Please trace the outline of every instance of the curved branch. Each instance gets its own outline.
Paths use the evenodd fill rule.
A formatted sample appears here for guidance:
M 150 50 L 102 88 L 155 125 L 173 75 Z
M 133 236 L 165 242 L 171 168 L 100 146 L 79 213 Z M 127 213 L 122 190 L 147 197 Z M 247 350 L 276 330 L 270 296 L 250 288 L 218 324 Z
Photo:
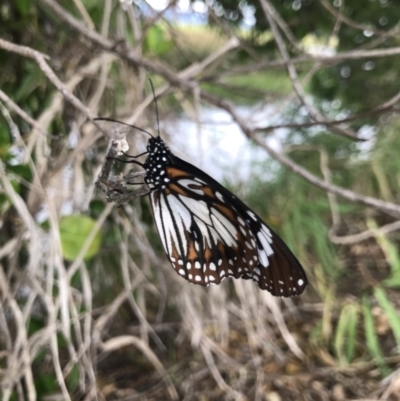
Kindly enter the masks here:
M 222 109 L 229 113 L 247 137 L 253 140 L 268 152 L 274 158 L 283 164 L 292 171 L 304 178 L 315 186 L 338 195 L 348 200 L 366 205 L 391 215 L 400 216 L 400 206 L 395 204 L 374 198 L 361 195 L 353 191 L 331 184 L 321 179 L 294 162 L 286 156 L 275 151 L 267 145 L 264 142 L 260 137 L 256 136 L 254 132 L 238 114 L 233 106 L 229 101 L 215 96 L 210 93 L 202 91 L 200 96 L 209 103 Z M 115 43 L 95 32 L 91 31 L 69 14 L 57 4 L 50 0 L 41 0 L 41 2 L 47 5 L 61 18 L 88 38 L 105 49 L 116 53 L 121 57 L 152 72 L 160 75 L 172 85 L 182 88 L 192 90 L 196 85 L 196 81 L 186 80 L 181 78 L 175 73 L 163 66 L 158 65 L 142 57 L 137 57 L 134 52 L 115 48 L 114 44 Z M 264 5 L 265 0 L 261 0 Z

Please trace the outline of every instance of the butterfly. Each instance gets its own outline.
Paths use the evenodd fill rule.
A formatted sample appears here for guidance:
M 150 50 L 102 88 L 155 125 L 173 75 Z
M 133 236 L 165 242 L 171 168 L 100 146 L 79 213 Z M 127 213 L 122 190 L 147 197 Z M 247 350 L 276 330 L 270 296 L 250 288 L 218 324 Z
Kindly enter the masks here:
M 166 254 L 177 274 L 192 283 L 204 286 L 219 284 L 227 277 L 251 279 L 257 283 L 260 289 L 269 291 L 274 296 L 289 297 L 299 295 L 306 289 L 307 279 L 303 268 L 282 239 L 253 211 L 232 193 L 202 170 L 174 155 L 160 136 L 154 137 L 146 131 L 151 136 L 147 145 L 147 157 L 143 165 L 135 160 L 128 161 L 142 166 L 145 171 L 144 181 L 150 189 L 149 196 L 157 229 Z M 133 158 L 139 156 L 127 156 Z

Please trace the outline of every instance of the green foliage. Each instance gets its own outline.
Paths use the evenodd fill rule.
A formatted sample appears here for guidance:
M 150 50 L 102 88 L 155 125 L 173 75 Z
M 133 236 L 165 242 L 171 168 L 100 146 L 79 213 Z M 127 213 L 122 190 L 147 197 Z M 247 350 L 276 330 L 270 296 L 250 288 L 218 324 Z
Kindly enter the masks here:
M 377 230 L 377 223 L 369 218 L 368 223 L 368 228 L 375 230 L 375 237 L 378 243 L 382 249 L 388 262 L 391 269 L 391 275 L 384 282 L 385 285 L 392 287 L 400 287 L 400 257 L 397 245 L 388 239 L 387 236 L 378 231 Z
M 242 106 L 245 105 L 253 105 L 258 103 L 261 89 L 268 92 L 269 96 L 273 99 L 280 95 L 284 95 L 290 93 L 291 87 L 290 81 L 284 72 L 272 70 L 271 71 L 263 70 L 264 71 L 254 72 L 250 74 L 230 75 L 227 76 L 221 86 L 206 82 L 202 84 L 202 87 L 209 92 L 222 97 L 227 97 L 232 101 Z
M 73 261 L 78 255 L 86 239 L 94 228 L 95 223 L 96 222 L 89 217 L 81 215 L 70 215 L 62 218 L 60 222 L 60 233 L 63 255 L 65 259 Z M 101 231 L 97 232 L 86 253 L 83 259 L 90 259 L 99 251 L 102 240 Z
M 163 29 L 161 25 L 153 25 L 148 31 L 146 36 L 144 49 L 152 56 L 162 56 L 169 52 L 172 48 L 174 46 L 173 42 L 169 36 L 165 29 Z
M 357 334 L 358 320 L 359 306 L 355 303 L 349 303 L 342 308 L 336 330 L 336 333 L 334 341 L 334 349 L 340 365 L 346 365 L 352 362 L 354 358 L 357 342 Z
M 17 103 L 26 98 L 39 87 L 46 82 L 45 78 L 42 71 L 39 68 L 36 63 L 30 61 L 25 64 L 25 70 L 23 74 L 24 77 L 14 94 L 14 99 Z
M 53 393 L 57 392 L 58 388 L 57 378 L 56 380 L 55 374 L 49 373 L 41 373 L 35 377 L 35 385 L 36 391 L 39 397 Z
M 20 13 L 24 16 L 25 16 L 29 13 L 31 5 L 31 0 L 15 0 L 15 3 L 16 7 Z
M 79 384 L 80 375 L 79 368 L 77 365 L 78 364 L 74 364 L 71 369 L 67 377 L 67 380 L 66 380 L 69 391 L 72 393 L 76 390 Z
M 374 291 L 375 297 L 382 309 L 386 315 L 389 323 L 391 327 L 398 347 L 400 347 L 400 317 L 398 312 L 393 304 L 389 299 L 382 288 L 377 287 Z
M 383 376 L 387 376 L 390 372 L 390 371 L 385 363 L 383 354 L 379 345 L 379 341 L 377 335 L 370 303 L 368 296 L 363 296 L 362 307 L 364 318 L 364 328 L 366 340 L 366 344 L 369 352 L 379 367 L 380 371 Z
M 400 91 L 400 83 L 397 77 L 397 57 L 388 57 L 380 59 L 372 59 L 348 60 L 321 69 L 314 75 L 308 88 L 315 97 L 331 101 L 340 100 L 342 109 L 356 112 L 377 106 Z M 373 30 L 382 31 L 389 31 L 395 27 L 400 18 L 400 8 L 395 1 L 385 1 L 371 0 L 366 7 L 365 2 L 357 0 L 346 0 L 340 9 L 342 13 L 359 24 L 372 29 L 363 30 L 354 25 L 350 26 L 342 22 L 339 30 L 335 34 L 337 38 L 337 51 L 344 51 L 360 49 L 368 49 L 376 39 Z M 272 0 L 271 4 L 285 22 L 299 44 L 307 36 L 311 34 L 323 42 L 328 40 L 332 34 L 336 22 L 336 13 L 338 9 L 334 2 L 329 1 L 333 13 L 328 12 L 318 0 L 296 1 Z M 211 6 L 228 24 L 237 26 L 244 21 L 245 10 L 254 9 L 255 28 L 247 40 L 251 43 L 252 51 L 262 54 L 273 52 L 275 48 L 274 41 L 263 41 L 259 40 L 270 28 L 261 5 L 259 1 L 253 0 L 240 1 L 234 0 L 220 0 Z M 398 45 L 398 39 L 387 38 L 377 46 L 382 49 Z M 241 56 L 244 61 L 249 58 L 248 53 L 242 52 Z M 301 67 L 307 72 L 311 65 L 305 65 Z M 292 50 L 293 46 L 287 41 L 288 50 Z

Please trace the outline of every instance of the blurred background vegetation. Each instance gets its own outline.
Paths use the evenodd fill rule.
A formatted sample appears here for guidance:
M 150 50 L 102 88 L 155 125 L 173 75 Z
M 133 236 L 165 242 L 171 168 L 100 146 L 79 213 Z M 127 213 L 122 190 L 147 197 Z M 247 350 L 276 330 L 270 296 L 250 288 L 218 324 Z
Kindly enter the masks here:
M 400 400 L 400 303 L 397 291 L 400 285 L 399 222 L 400 178 L 398 97 L 400 93 L 398 70 L 400 35 L 400 6 L 391 0 L 227 0 L 158 2 L 110 0 L 3 0 L 0 5 L 0 298 L 0 393 L 3 400 L 156 400 L 173 399 L 196 400 Z M 156 84 L 162 136 L 176 153 L 216 175 L 283 237 L 305 268 L 311 284 L 299 299 L 276 299 L 247 282 L 225 280 L 221 287 L 198 288 L 177 277 L 164 256 L 153 222 L 148 198 L 139 198 L 117 209 L 93 189 L 107 150 L 112 124 L 97 126 L 90 121 L 94 116 L 112 117 L 153 131 L 157 128 L 148 77 Z M 324 181 L 394 206 L 390 212 L 321 190 L 261 149 L 256 137 Z M 48 56 L 46 63 L 81 107 L 69 99 L 31 52 L 7 44 L 29 47 Z M 132 130 L 129 134 L 130 154 L 141 153 L 147 139 Z M 239 130 L 224 102 L 228 102 L 248 122 L 251 132 Z M 339 124 L 317 124 L 313 109 L 327 121 L 344 120 L 342 126 L 355 137 L 338 134 Z M 230 144 L 227 153 L 218 147 L 226 138 Z M 282 46 L 292 63 L 282 62 Z M 115 174 L 129 170 L 117 165 Z M 292 90 L 297 83 L 305 93 Z M 278 31 L 271 29 L 267 13 Z

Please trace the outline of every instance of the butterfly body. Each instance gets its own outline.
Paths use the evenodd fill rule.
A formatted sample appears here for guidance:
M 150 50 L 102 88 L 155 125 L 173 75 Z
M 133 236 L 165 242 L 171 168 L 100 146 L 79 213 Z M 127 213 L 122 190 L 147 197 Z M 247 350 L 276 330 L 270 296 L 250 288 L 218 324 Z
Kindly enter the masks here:
M 286 245 L 258 216 L 233 194 L 204 172 L 187 162 L 173 155 L 161 138 L 150 138 L 147 146 L 148 156 L 143 166 L 146 171 L 145 182 L 151 189 L 150 198 L 157 228 L 166 253 L 175 270 L 178 274 L 192 283 L 201 285 L 218 284 L 227 277 L 253 279 L 261 289 L 269 291 L 274 295 L 287 297 L 302 294 L 308 282 L 302 267 Z

